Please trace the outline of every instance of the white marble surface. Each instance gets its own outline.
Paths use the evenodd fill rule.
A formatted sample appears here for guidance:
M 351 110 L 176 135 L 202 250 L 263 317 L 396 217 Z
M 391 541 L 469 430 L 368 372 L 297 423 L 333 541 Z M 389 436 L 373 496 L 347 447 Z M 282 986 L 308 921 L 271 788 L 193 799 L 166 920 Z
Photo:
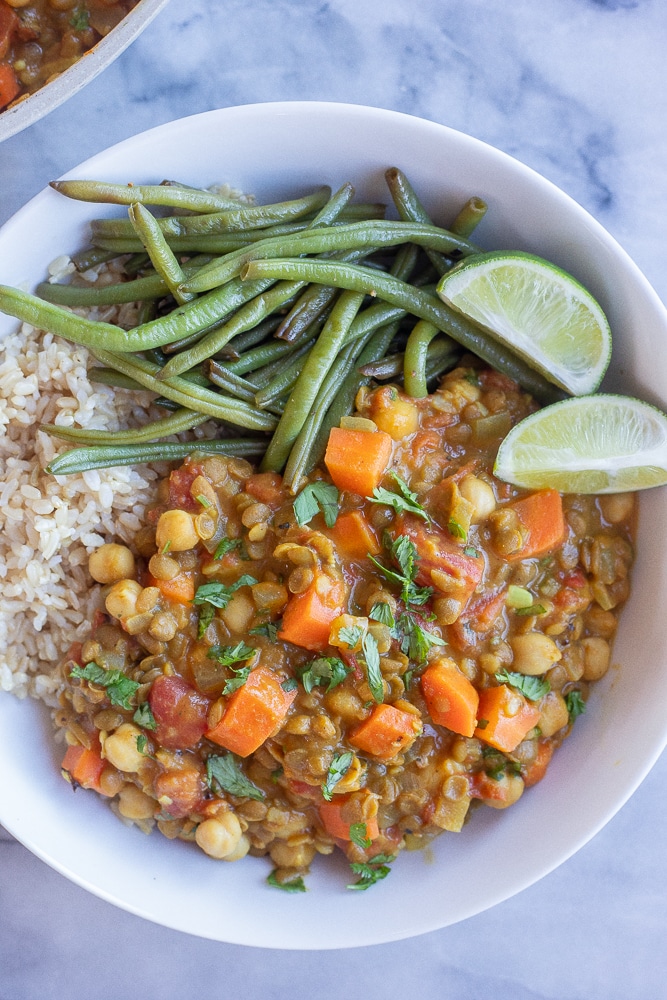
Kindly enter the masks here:
M 0 224 L 53 177 L 115 141 L 164 121 L 209 108 L 267 100 L 316 99 L 368 104 L 412 113 L 458 128 L 500 147 L 546 175 L 592 212 L 624 246 L 667 301 L 665 210 L 667 203 L 667 4 L 662 0 L 375 0 L 174 0 L 118 62 L 66 105 L 0 147 Z M 144 922 L 94 898 L 57 875 L 0 829 L 0 1000 L 31 1000 L 191 996 L 267 998 L 455 998 L 462 1000 L 658 1000 L 667 994 L 667 863 L 665 852 L 667 759 L 663 756 L 634 797 L 591 843 L 549 877 L 508 902 L 456 926 L 397 944 L 331 953 L 257 951 L 198 940 Z

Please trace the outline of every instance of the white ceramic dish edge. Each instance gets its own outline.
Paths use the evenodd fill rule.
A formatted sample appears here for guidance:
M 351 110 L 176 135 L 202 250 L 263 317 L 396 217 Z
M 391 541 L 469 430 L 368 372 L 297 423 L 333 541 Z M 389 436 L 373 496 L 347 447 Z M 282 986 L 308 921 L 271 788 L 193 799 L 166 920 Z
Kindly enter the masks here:
M 667 538 L 667 512 L 663 490 L 643 494 L 634 591 L 624 615 L 610 674 L 594 693 L 589 710 L 554 760 L 546 779 L 505 814 L 479 809 L 461 836 L 443 835 L 427 854 L 402 854 L 389 878 L 368 893 L 345 892 L 348 876 L 344 862 L 315 864 L 305 895 L 290 896 L 265 888 L 266 862 L 254 859 L 240 865 L 216 866 L 185 846 L 127 831 L 94 796 L 80 793 L 75 803 L 60 777 L 43 712 L 6 696 L 0 699 L 0 760 L 4 761 L 0 821 L 35 854 L 80 885 L 133 913 L 198 936 L 241 944 L 296 949 L 348 947 L 397 940 L 465 919 L 511 896 L 548 873 L 578 850 L 616 813 L 646 775 L 666 743 L 661 707 L 667 696 L 667 642 L 653 611 L 667 592 L 666 560 L 655 558 L 655 538 Z M 362 180 L 362 197 L 381 197 L 383 169 L 396 164 L 406 171 L 431 212 L 441 219 L 448 214 L 438 195 L 444 189 L 453 208 L 474 192 L 490 201 L 490 212 L 478 234 L 481 245 L 533 250 L 572 270 L 595 293 L 609 313 L 617 342 L 614 372 L 605 388 L 639 394 L 664 406 L 661 390 L 667 370 L 667 313 L 647 281 L 609 234 L 563 192 L 505 154 L 443 126 L 380 109 L 330 104 L 275 103 L 210 112 L 154 129 L 97 155 L 67 175 L 123 181 L 160 180 L 165 175 L 201 184 L 225 179 L 247 190 L 278 196 L 324 181 Z M 84 221 L 101 213 L 96 206 L 71 205 L 48 189 L 30 202 L 0 231 L 1 282 L 35 284 L 53 257 L 82 243 Z M 39 749 L 27 759 L 16 752 L 17 742 Z M 40 231 L 39 251 L 24 236 Z M 518 858 L 521 865 L 498 865 L 498 858 Z M 644 649 L 641 672 L 634 672 L 639 648 Z M 0 316 L 0 335 L 15 325 Z

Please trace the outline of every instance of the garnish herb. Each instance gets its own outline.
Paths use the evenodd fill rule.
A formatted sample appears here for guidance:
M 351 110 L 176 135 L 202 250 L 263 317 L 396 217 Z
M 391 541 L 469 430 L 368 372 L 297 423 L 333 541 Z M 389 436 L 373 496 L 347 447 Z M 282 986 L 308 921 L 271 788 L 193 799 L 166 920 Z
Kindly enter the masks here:
M 213 755 L 208 758 L 206 764 L 206 778 L 208 786 L 215 793 L 220 789 L 238 797 L 242 797 L 260 800 L 265 797 L 265 793 L 244 775 L 234 755 L 229 752 L 224 755 Z
M 475 558 L 478 558 L 480 554 L 479 550 L 475 546 L 467 545 L 463 550 L 465 555 Z
M 267 878 L 267 883 L 271 886 L 289 893 L 298 893 L 307 891 L 302 875 L 284 881 L 280 881 L 277 876 L 277 870 L 274 870 Z
M 385 878 L 390 872 L 390 865 L 395 859 L 396 855 L 382 854 L 378 854 L 367 862 L 363 863 L 352 863 L 351 866 L 353 873 L 359 876 L 359 881 L 347 885 L 348 889 L 361 890 L 365 890 L 379 881 Z
M 237 668 L 232 664 L 246 661 L 255 655 L 258 650 L 248 646 L 241 640 L 237 645 L 224 647 L 217 645 L 210 647 L 207 657 L 215 660 L 232 671 L 235 676 L 225 682 L 222 694 L 227 695 L 237 690 L 245 684 L 252 669 L 250 665 Z
M 415 546 L 411 539 L 404 535 L 400 535 L 388 545 L 390 554 L 400 569 L 401 574 L 385 566 L 372 556 L 368 557 L 386 578 L 401 587 L 401 596 L 406 604 L 422 605 L 427 603 L 433 592 L 429 587 L 418 588 L 414 581 L 417 574 L 417 555 Z
M 326 686 L 327 693 L 344 681 L 350 670 L 341 659 L 334 657 L 321 657 L 314 660 L 301 672 L 300 677 L 305 690 L 308 694 L 317 686 Z
M 198 494 L 196 498 L 199 504 L 206 509 L 212 506 L 211 502 L 207 497 L 202 494 Z
M 467 533 L 463 526 L 453 517 L 448 520 L 448 530 L 453 537 L 465 541 L 467 538 Z
M 144 756 L 149 757 L 153 757 L 148 748 L 148 740 L 145 734 L 141 733 L 136 738 L 136 744 L 138 752 Z
M 369 613 L 369 617 L 373 620 L 391 627 L 395 626 L 395 620 L 390 605 L 385 602 L 377 602 L 372 607 Z
M 75 667 L 71 672 L 70 676 L 86 680 L 106 689 L 111 704 L 127 710 L 131 709 L 131 700 L 140 686 L 137 682 L 133 681 L 120 670 L 107 670 L 94 662 L 90 662 L 84 667 Z
M 298 494 L 293 503 L 294 515 L 300 527 L 308 524 L 321 510 L 327 527 L 331 527 L 335 524 L 339 510 L 338 504 L 339 498 L 339 492 L 335 485 L 318 480 L 309 484 Z
M 323 796 L 326 801 L 331 801 L 334 788 L 347 772 L 351 765 L 354 756 L 351 751 L 348 751 L 334 756 L 328 770 L 326 778 L 321 787 Z
M 204 584 L 198 587 L 194 597 L 193 604 L 202 606 L 199 615 L 198 638 L 202 638 L 206 630 L 215 616 L 215 608 L 225 609 L 234 592 L 243 586 L 256 584 L 257 580 L 248 574 L 244 574 L 234 583 L 226 586 L 218 582 Z
M 408 611 L 399 617 L 395 627 L 392 631 L 393 636 L 399 640 L 401 651 L 411 659 L 419 663 L 424 662 L 431 646 L 446 646 L 445 640 L 424 628 L 416 619 L 414 615 Z
M 214 560 L 220 560 L 229 552 L 242 547 L 243 543 L 242 538 L 232 538 L 224 537 L 218 544 L 214 553 Z
M 171 548 L 172 543 L 170 539 L 168 539 L 163 547 L 161 554 L 163 555 L 167 555 Z
M 339 639 L 352 649 L 358 645 L 364 633 L 362 628 L 358 626 L 345 626 L 339 629 L 338 635 Z
M 512 672 L 504 669 L 497 672 L 495 676 L 499 682 L 508 684 L 520 691 L 527 699 L 535 701 L 539 700 L 547 694 L 550 690 L 550 682 L 544 678 L 536 676 L 525 675 L 518 672 Z
M 396 473 L 391 474 L 398 487 L 399 493 L 389 491 L 382 487 L 375 487 L 372 497 L 366 497 L 370 502 L 382 504 L 392 507 L 397 514 L 410 513 L 426 521 L 430 521 L 429 515 L 419 501 L 418 497 Z
M 136 710 L 133 717 L 133 721 L 143 728 L 149 730 L 153 731 L 158 727 L 149 704 L 148 702 L 143 702 Z
M 249 634 L 258 635 L 263 636 L 270 640 L 271 643 L 275 643 L 277 639 L 277 634 L 280 629 L 282 624 L 282 620 L 275 622 L 267 622 L 257 626 L 249 630 Z
M 294 677 L 290 677 L 281 683 L 281 687 L 284 691 L 288 692 L 293 690 L 298 687 L 298 680 Z
M 517 608 L 513 609 L 515 614 L 521 616 L 532 616 L 545 614 L 547 610 L 542 604 L 534 604 L 527 607 Z
M 380 666 L 380 656 L 376 639 L 371 633 L 366 633 L 363 638 L 362 643 L 362 647 L 365 664 L 368 684 L 374 699 L 378 703 L 384 702 L 384 683 Z
M 565 695 L 565 700 L 569 715 L 570 723 L 573 723 L 577 717 L 585 713 L 586 709 L 586 705 L 581 693 L 578 689 L 573 689 Z
M 351 842 L 362 849 L 366 849 L 371 846 L 372 842 L 370 838 L 367 835 L 367 827 L 366 823 L 360 822 L 351 824 L 349 829 Z
M 69 22 L 72 28 L 76 31 L 86 31 L 89 27 L 89 12 L 84 8 L 77 7 L 73 11 Z

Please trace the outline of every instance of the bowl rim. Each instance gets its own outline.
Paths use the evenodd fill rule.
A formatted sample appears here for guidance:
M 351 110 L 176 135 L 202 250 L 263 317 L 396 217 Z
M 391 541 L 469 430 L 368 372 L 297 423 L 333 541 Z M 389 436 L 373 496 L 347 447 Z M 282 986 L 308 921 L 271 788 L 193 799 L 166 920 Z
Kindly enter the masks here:
M 112 30 L 76 61 L 73 65 L 36 91 L 13 106 L 0 111 L 0 142 L 18 133 L 47 115 L 77 93 L 97 76 L 129 46 L 171 0 L 140 0 Z
M 362 929 L 362 940 L 352 940 L 342 931 L 331 942 L 287 941 L 278 931 L 275 939 L 257 942 L 241 932 L 235 935 L 227 930 L 222 937 L 214 931 L 191 930 L 185 915 L 180 918 L 157 914 L 140 905 L 133 905 L 112 891 L 102 889 L 85 876 L 70 869 L 29 836 L 15 817 L 2 815 L 2 804 L 0 800 L 0 819 L 9 831 L 34 853 L 56 870 L 84 888 L 124 909 L 175 929 L 222 941 L 260 947 L 294 948 L 300 950 L 350 947 L 390 942 L 434 930 L 474 915 L 509 898 L 542 878 L 568 859 L 596 835 L 626 802 L 646 776 L 667 744 L 667 730 L 663 728 L 659 733 L 653 733 L 649 752 L 643 751 L 640 767 L 635 767 L 623 788 L 585 830 L 566 844 L 537 872 L 528 869 L 517 876 L 511 888 L 498 885 L 488 898 L 469 906 L 454 919 L 446 920 L 412 914 L 408 923 L 378 936 L 371 925 Z M 558 203 L 568 206 L 595 237 L 619 256 L 624 270 L 628 270 L 634 282 L 639 284 L 650 305 L 660 313 L 662 324 L 667 331 L 667 311 L 646 278 L 610 233 L 573 199 L 554 184 L 514 157 L 480 140 L 447 126 L 400 112 L 354 104 L 313 101 L 291 101 L 287 102 L 266 102 L 212 110 L 168 122 L 128 138 L 98 153 L 67 172 L 67 176 L 95 176 L 96 164 L 110 156 L 121 157 L 138 143 L 145 146 L 170 133 L 174 128 L 208 126 L 236 118 L 258 120 L 267 115 L 293 115 L 308 114 L 344 117 L 367 125 L 370 120 L 448 135 L 473 150 L 484 149 L 518 174 L 545 188 Z M 23 207 L 5 224 L 0 233 L 20 227 L 27 216 L 54 193 L 46 188 Z M 316 883 L 312 895 L 319 890 Z

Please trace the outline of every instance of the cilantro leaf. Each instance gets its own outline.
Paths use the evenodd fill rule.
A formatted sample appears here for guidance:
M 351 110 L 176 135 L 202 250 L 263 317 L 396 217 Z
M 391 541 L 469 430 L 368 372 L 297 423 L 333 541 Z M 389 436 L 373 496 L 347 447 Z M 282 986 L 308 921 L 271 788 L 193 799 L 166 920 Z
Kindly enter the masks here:
M 374 603 L 369 613 L 369 617 L 373 620 L 386 625 L 390 627 L 390 628 L 394 626 L 395 622 L 394 616 L 391 608 L 389 604 L 383 601 Z
M 71 671 L 70 676 L 86 680 L 106 689 L 111 704 L 127 710 L 131 710 L 131 700 L 140 686 L 137 682 L 133 681 L 119 669 L 108 670 L 91 661 L 84 668 L 76 667 Z
M 271 644 L 277 642 L 277 634 L 282 625 L 282 621 L 276 622 L 267 622 L 250 629 L 248 634 L 263 636 L 270 640 Z
M 330 691 L 345 680 L 350 670 L 341 659 L 333 657 L 321 657 L 312 661 L 300 674 L 300 678 L 307 693 L 311 693 L 315 686 L 326 686 L 326 692 Z
M 136 710 L 133 717 L 133 721 L 143 728 L 149 730 L 153 731 L 157 728 L 157 724 L 149 704 L 148 702 L 143 702 Z
M 445 640 L 424 628 L 411 613 L 407 612 L 399 617 L 399 634 L 401 651 L 412 660 L 421 663 L 425 661 L 429 650 L 432 646 L 446 646 Z
M 248 659 L 256 653 L 256 648 L 247 646 L 242 640 L 235 647 L 229 646 L 223 647 L 219 645 L 210 646 L 207 657 L 215 660 L 224 666 L 230 666 L 235 663 L 244 661 Z
M 524 696 L 530 700 L 537 701 L 546 695 L 550 690 L 550 682 L 544 678 L 536 676 L 525 675 L 518 672 L 512 672 L 504 669 L 499 671 L 495 675 L 496 679 L 502 683 L 508 684 L 520 691 Z
M 213 605 L 205 604 L 200 608 L 199 615 L 197 635 L 198 639 L 202 639 L 207 629 L 215 617 L 215 609 Z
M 300 527 L 308 524 L 321 510 L 327 527 L 331 527 L 335 524 L 338 514 L 339 491 L 335 485 L 318 480 L 309 484 L 298 494 L 293 503 L 294 515 Z
M 354 755 L 350 750 L 341 754 L 334 755 L 328 770 L 326 778 L 321 787 L 322 794 L 326 801 L 331 801 L 334 788 L 347 772 L 351 765 Z
M 86 31 L 89 27 L 89 12 L 84 8 L 77 7 L 73 11 L 69 22 L 74 31 Z
M 349 830 L 351 842 L 362 849 L 366 849 L 371 846 L 372 841 L 367 834 L 367 826 L 365 822 L 351 823 Z
M 405 481 L 394 472 L 392 476 L 398 487 L 399 493 L 389 491 L 382 487 L 375 487 L 372 497 L 366 497 L 370 502 L 382 504 L 392 507 L 397 514 L 404 513 L 410 513 L 426 521 L 430 521 L 429 515 L 419 501 L 417 494 L 410 489 Z
M 389 866 L 395 859 L 395 855 L 380 854 L 364 863 L 351 863 L 352 872 L 360 876 L 358 881 L 347 885 L 348 889 L 361 890 L 365 890 L 387 876 L 391 870 Z
M 467 540 L 467 532 L 460 522 L 453 517 L 451 517 L 448 522 L 448 530 L 453 537 L 465 541 Z
M 545 614 L 547 609 L 542 604 L 534 604 L 527 607 L 515 608 L 514 613 L 520 616 L 532 616 Z
M 479 558 L 480 554 L 479 550 L 475 546 L 471 545 L 467 545 L 463 550 L 465 555 L 475 558 Z
M 138 752 L 144 756 L 149 757 L 153 757 L 148 748 L 148 740 L 145 734 L 142 733 L 136 736 L 136 745 Z
M 565 694 L 565 701 L 568 711 L 570 723 L 573 723 L 577 717 L 585 713 L 586 709 L 586 705 L 580 691 L 576 688 Z
M 241 538 L 233 538 L 223 537 L 216 548 L 213 556 L 214 560 L 220 560 L 228 553 L 237 548 L 241 547 L 243 543 Z
M 377 642 L 374 636 L 369 632 L 364 635 L 362 642 L 362 647 L 366 668 L 367 678 L 368 684 L 374 699 L 378 704 L 384 702 L 384 683 L 380 666 L 380 656 Z
M 345 626 L 339 629 L 338 638 L 350 648 L 353 648 L 357 646 L 363 635 L 363 629 L 359 626 Z
M 420 588 L 415 585 L 414 580 L 417 573 L 417 556 L 415 544 L 407 536 L 401 535 L 391 542 L 390 549 L 390 554 L 401 569 L 401 574 L 385 566 L 372 556 L 368 557 L 387 579 L 401 587 L 401 596 L 406 604 L 423 605 L 429 600 L 433 592 L 429 587 Z
M 238 762 L 233 753 L 229 752 L 224 755 L 213 755 L 208 757 L 206 764 L 206 778 L 209 788 L 215 793 L 220 789 L 238 797 L 243 797 L 260 800 L 265 798 L 265 793 L 246 777 L 241 770 Z
M 277 870 L 274 870 L 267 878 L 267 883 L 271 886 L 289 893 L 305 892 L 307 890 L 302 876 L 297 876 L 285 881 L 280 881 L 277 876 Z
M 258 582 L 255 578 L 247 574 L 243 574 L 234 584 L 226 585 L 216 581 L 201 585 L 197 589 L 193 601 L 196 605 L 208 604 L 221 609 L 225 609 L 235 591 L 244 586 L 251 586 Z
M 285 692 L 289 692 L 293 690 L 298 687 L 298 682 L 296 677 L 290 677 L 281 683 L 281 687 Z

